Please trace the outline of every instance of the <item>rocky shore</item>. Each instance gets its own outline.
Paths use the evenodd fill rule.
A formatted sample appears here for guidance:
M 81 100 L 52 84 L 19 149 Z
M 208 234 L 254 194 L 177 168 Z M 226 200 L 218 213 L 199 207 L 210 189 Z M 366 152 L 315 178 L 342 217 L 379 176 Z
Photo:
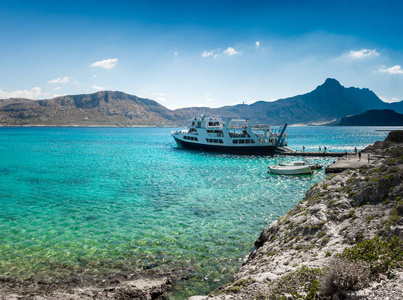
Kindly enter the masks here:
M 132 272 L 118 273 L 101 276 L 79 275 L 63 281 L 55 282 L 47 282 L 31 280 L 20 281 L 10 278 L 0 276 L 0 300 L 7 300 L 75 300 L 82 299 L 86 300 L 133 299 L 151 300 L 166 299 L 169 293 L 176 281 L 185 279 L 189 270 L 182 270 L 168 270 L 162 271 L 146 270 L 139 272 Z
M 218 288 L 207 296 L 193 296 L 190 300 L 225 299 L 403 299 L 403 131 L 392 131 L 384 142 L 377 142 L 363 151 L 380 158 L 355 170 L 349 170 L 330 176 L 307 191 L 303 200 L 292 210 L 266 227 L 255 243 L 255 249 L 235 275 L 232 283 Z

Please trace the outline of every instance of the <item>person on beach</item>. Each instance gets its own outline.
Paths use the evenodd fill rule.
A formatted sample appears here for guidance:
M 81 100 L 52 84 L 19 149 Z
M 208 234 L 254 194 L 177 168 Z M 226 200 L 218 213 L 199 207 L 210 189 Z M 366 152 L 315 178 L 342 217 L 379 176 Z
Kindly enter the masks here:
M 357 148 L 355 146 L 354 150 L 356 156 L 357 154 Z
M 359 161 L 361 161 L 361 151 L 358 152 Z
M 327 149 L 325 145 L 324 147 L 324 152 L 325 154 Z
M 368 163 L 370 163 L 371 158 L 369 153 L 368 155 Z
M 303 145 L 303 153 L 305 151 L 305 147 Z
M 321 152 L 321 147 L 319 145 L 319 152 Z

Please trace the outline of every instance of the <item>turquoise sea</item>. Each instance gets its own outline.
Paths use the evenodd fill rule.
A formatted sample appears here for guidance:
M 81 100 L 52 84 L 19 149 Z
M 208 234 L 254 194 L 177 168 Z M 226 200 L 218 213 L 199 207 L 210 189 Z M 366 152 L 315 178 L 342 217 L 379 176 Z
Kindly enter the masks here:
M 180 283 L 171 296 L 172 299 L 183 299 L 191 295 L 207 293 L 216 287 L 227 283 L 245 257 L 253 248 L 253 242 L 267 225 L 296 205 L 309 187 L 326 177 L 323 169 L 311 176 L 293 176 L 289 177 L 267 174 L 267 165 L 293 160 L 287 157 L 229 155 L 190 151 L 177 148 L 169 132 L 175 128 L 0 128 L 0 275 L 20 279 L 32 279 L 50 282 L 84 274 L 100 276 L 122 270 L 188 268 L 192 270 L 189 279 Z M 356 147 L 360 149 L 386 137 L 390 128 L 362 127 L 288 127 L 289 147 L 309 151 L 325 146 L 331 151 L 351 151 Z M 312 158 L 315 162 L 329 164 L 334 158 Z

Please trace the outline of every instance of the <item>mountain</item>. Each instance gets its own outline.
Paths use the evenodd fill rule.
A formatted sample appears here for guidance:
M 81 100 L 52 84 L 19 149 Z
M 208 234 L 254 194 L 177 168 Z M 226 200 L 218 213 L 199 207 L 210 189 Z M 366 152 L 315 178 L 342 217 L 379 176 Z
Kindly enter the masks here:
M 120 92 L 104 91 L 91 94 L 87 94 L 68 96 L 64 96 L 46 100 L 10 99 L 4 100 L 0 100 L 0 125 L 61 125 L 70 126 L 74 125 L 83 126 L 146 126 L 161 125 L 172 126 L 181 118 L 172 111 L 152 100 L 137 97 Z
M 341 119 L 339 126 L 403 126 L 403 114 L 396 113 L 395 111 L 387 109 L 383 110 L 369 110 L 362 114 L 353 116 L 346 117 Z
M 373 92 L 366 88 L 362 89 L 353 87 L 345 88 L 335 79 L 328 78 L 324 83 L 311 92 L 305 94 L 270 102 L 264 101 L 258 101 L 249 105 L 242 104 L 217 108 L 193 107 L 171 110 L 150 99 L 146 99 L 120 92 L 106 91 L 90 94 L 64 96 L 45 100 L 11 99 L 0 100 L 0 126 L 40 125 L 49 126 L 71 126 L 75 125 L 82 126 L 184 126 L 191 119 L 207 110 L 208 114 L 224 118 L 249 118 L 253 124 L 260 123 L 265 123 L 273 125 L 281 125 L 286 122 L 290 124 L 323 124 L 338 120 L 349 115 L 357 115 L 373 109 L 391 109 L 399 113 L 403 113 L 403 101 L 395 103 L 385 103 Z
M 228 106 L 207 110 L 211 114 L 224 117 L 239 117 L 251 119 L 252 123 L 268 123 L 274 125 L 280 125 L 286 122 L 290 124 L 304 124 L 327 123 L 331 121 L 338 120 L 348 115 L 356 115 L 364 112 L 370 109 L 392 109 L 392 104 L 384 102 L 374 93 L 368 89 L 361 89 L 352 87 L 348 88 L 343 87 L 337 80 L 328 78 L 325 83 L 317 87 L 314 91 L 304 94 L 271 102 L 261 101 L 256 102 L 250 105 L 242 105 Z M 205 108 L 186 108 L 177 110 L 189 118 L 197 113 L 204 112 Z M 403 112 L 403 101 L 398 103 L 392 103 L 396 111 Z

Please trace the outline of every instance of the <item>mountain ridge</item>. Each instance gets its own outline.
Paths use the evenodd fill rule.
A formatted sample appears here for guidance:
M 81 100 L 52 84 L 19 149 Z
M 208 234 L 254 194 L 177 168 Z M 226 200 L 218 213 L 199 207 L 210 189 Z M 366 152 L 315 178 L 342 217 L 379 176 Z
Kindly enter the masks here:
M 382 110 L 369 110 L 362 114 L 346 117 L 342 118 L 337 126 L 403 126 L 403 114 L 400 114 L 392 110 L 388 109 L 384 109 Z
M 312 91 L 307 93 L 270 102 L 262 100 L 257 101 L 249 105 L 241 104 L 216 108 L 200 107 L 190 107 L 171 110 L 153 100 L 132 95 L 119 91 L 102 91 L 90 94 L 67 95 L 50 99 L 34 100 L 20 98 L 0 99 L 0 126 L 141 126 L 180 126 L 187 125 L 188 120 L 203 113 L 207 110 L 209 114 L 223 118 L 245 118 L 250 119 L 252 123 L 265 123 L 276 125 L 287 123 L 292 124 L 323 124 L 340 119 L 349 115 L 357 115 L 372 109 L 391 109 L 403 114 L 403 101 L 392 103 L 383 102 L 375 93 L 366 88 L 344 87 L 336 79 L 327 78 L 325 82 Z

